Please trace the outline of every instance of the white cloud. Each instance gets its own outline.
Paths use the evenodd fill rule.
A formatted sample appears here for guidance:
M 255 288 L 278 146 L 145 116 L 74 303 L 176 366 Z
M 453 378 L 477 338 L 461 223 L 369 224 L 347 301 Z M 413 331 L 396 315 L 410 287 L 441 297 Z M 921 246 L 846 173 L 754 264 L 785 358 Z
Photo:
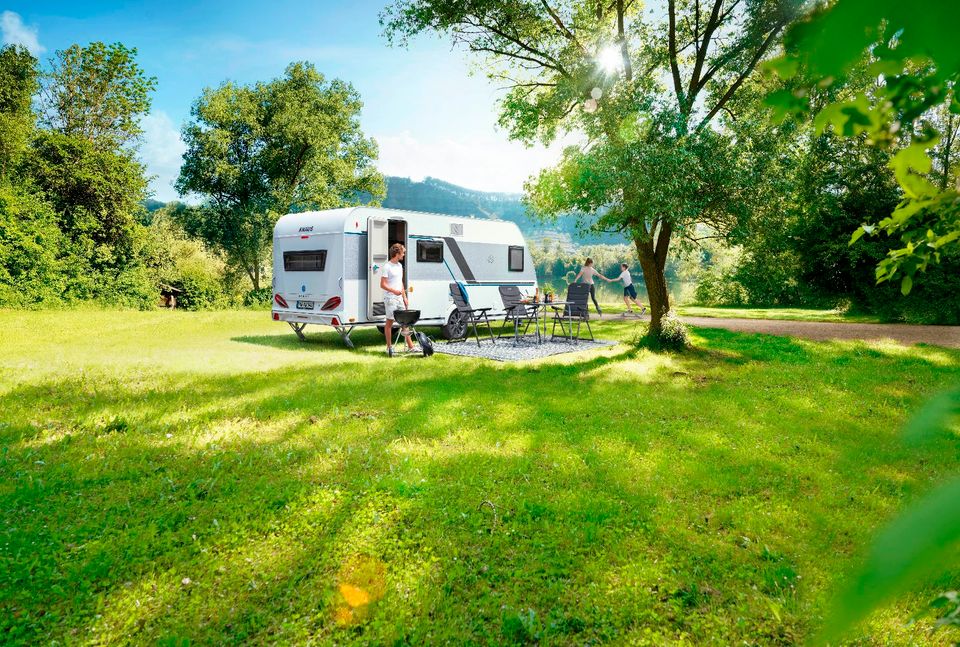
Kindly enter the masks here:
M 173 185 L 178 176 L 186 146 L 181 139 L 179 131 L 165 112 L 155 111 L 146 116 L 142 121 L 144 135 L 140 153 L 141 160 L 146 164 L 148 175 L 156 176 L 152 179 L 150 186 L 155 199 L 166 202 L 179 199 Z
M 542 169 L 559 161 L 563 146 L 571 144 L 573 140 L 557 143 L 547 148 L 540 146 L 528 148 L 518 143 L 491 137 L 471 137 L 453 140 L 449 138 L 426 141 L 415 138 L 408 130 L 398 135 L 375 136 L 379 149 L 378 169 L 384 174 L 421 180 L 428 175 L 467 188 L 484 191 L 521 192 L 525 181 Z
M 47 50 L 39 43 L 38 36 L 38 31 L 36 27 L 29 27 L 23 24 L 21 16 L 15 12 L 9 11 L 4 11 L 0 16 L 0 31 L 2 31 L 2 36 L 4 45 L 23 45 L 33 56 L 38 56 Z

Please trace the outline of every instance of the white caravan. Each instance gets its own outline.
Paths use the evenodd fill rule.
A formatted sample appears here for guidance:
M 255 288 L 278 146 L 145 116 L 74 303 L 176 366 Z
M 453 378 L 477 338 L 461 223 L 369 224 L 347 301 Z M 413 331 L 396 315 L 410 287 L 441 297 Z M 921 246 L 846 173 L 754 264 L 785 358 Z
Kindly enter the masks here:
M 506 285 L 518 286 L 521 291 L 532 295 L 538 286 L 533 261 L 519 228 L 512 222 L 368 207 L 356 207 L 284 215 L 275 225 L 273 243 L 273 320 L 287 322 L 302 340 L 306 324 L 331 325 L 351 348 L 350 334 L 356 326 L 384 324 L 383 292 L 380 286 L 381 273 L 391 244 L 399 242 L 405 245 L 404 280 L 409 291 L 409 308 L 421 311 L 420 323 L 441 326 L 444 337 L 457 338 L 465 332 L 465 326 L 450 297 L 450 283 L 459 283 L 474 308 L 491 307 L 490 316 L 504 316 L 498 287 Z

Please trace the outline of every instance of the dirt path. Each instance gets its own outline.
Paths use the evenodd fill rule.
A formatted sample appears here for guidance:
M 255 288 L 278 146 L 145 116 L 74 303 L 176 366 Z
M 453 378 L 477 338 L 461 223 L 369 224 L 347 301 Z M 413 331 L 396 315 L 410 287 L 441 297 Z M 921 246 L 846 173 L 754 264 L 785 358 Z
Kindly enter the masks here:
M 923 343 L 956 348 L 960 348 L 960 326 L 944 326 L 922 325 L 811 322 L 776 320 L 694 317 L 680 317 L 684 322 L 691 326 L 726 329 L 736 331 L 796 337 L 818 340 L 848 339 L 869 340 L 891 339 L 904 344 Z M 631 320 L 618 315 L 603 315 L 602 320 Z

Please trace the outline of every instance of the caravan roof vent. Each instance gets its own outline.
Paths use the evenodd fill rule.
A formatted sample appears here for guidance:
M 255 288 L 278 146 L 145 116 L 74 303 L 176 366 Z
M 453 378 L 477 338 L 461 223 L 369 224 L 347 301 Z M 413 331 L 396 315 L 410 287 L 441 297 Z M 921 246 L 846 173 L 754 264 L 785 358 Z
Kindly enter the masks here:
M 450 223 L 450 232 L 451 236 L 463 236 L 463 223 Z

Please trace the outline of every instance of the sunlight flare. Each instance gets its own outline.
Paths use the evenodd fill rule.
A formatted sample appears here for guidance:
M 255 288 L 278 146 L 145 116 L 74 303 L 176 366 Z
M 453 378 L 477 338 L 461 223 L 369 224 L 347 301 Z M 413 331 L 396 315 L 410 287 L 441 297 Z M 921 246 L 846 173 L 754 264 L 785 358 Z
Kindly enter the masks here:
M 597 61 L 600 67 L 608 74 L 613 74 L 622 68 L 622 58 L 619 49 L 613 45 L 609 45 L 600 51 L 597 57 Z

